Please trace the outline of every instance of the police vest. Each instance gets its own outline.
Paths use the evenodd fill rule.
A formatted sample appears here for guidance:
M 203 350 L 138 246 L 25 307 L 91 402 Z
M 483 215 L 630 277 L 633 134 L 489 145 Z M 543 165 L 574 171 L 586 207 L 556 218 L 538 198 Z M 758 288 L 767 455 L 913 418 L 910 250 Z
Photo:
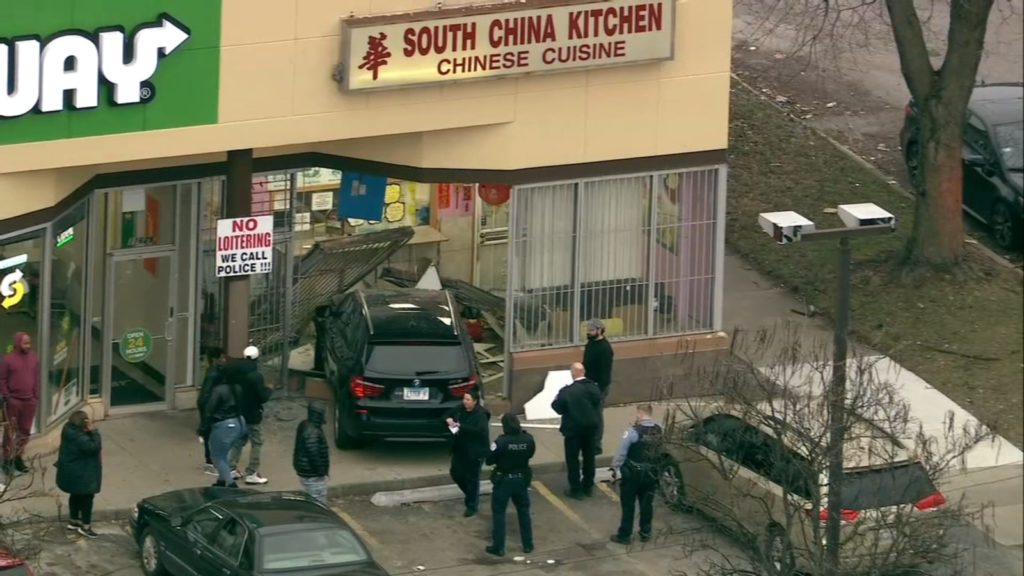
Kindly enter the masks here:
M 633 429 L 638 436 L 638 440 L 629 447 L 626 457 L 629 462 L 638 466 L 644 466 L 656 464 L 663 451 L 663 430 L 660 425 L 646 426 L 636 424 Z
M 496 470 L 506 474 L 530 471 L 529 465 L 531 448 L 535 449 L 535 442 L 532 436 L 525 432 L 517 435 L 502 435 L 495 443 L 503 448 L 496 458 Z

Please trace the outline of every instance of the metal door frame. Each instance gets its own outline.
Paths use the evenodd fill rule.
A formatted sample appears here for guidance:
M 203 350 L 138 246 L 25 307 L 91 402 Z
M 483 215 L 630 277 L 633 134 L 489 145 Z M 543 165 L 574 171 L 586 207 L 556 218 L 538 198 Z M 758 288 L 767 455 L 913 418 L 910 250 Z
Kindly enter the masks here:
M 106 287 L 102 338 L 103 350 L 101 395 L 105 411 L 108 415 L 152 411 L 161 411 L 173 408 L 175 391 L 174 364 L 175 339 L 178 269 L 178 247 L 173 246 L 149 247 L 114 251 L 107 254 Z M 117 263 L 150 258 L 170 258 L 169 290 L 168 299 L 169 313 L 166 319 L 164 336 L 167 346 L 167 357 L 165 370 L 164 401 L 130 406 L 112 407 L 111 388 L 111 371 L 114 353 L 112 349 L 115 290 L 114 277 Z

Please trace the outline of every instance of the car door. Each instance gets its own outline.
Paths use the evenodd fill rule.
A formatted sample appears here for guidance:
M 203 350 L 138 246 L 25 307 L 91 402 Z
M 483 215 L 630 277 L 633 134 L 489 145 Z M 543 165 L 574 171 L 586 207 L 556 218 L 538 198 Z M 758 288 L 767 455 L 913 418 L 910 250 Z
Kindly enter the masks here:
M 758 535 L 773 517 L 773 511 L 778 507 L 778 493 L 769 478 L 774 456 L 772 437 L 749 423 L 738 420 L 736 424 L 729 428 L 725 456 L 737 465 L 728 487 L 729 491 L 725 496 L 732 504 L 730 511 L 734 521 L 744 530 Z
M 208 562 L 208 576 L 246 576 L 252 574 L 252 565 L 251 558 L 242 553 L 246 550 L 246 543 L 252 536 L 246 526 L 236 518 L 229 515 L 211 540 L 207 557 Z M 253 549 L 250 545 L 249 550 Z
M 995 179 L 997 175 L 998 160 L 995 156 L 987 128 L 979 118 L 972 113 L 965 128 L 963 176 L 963 206 L 976 217 L 987 222 L 991 214 L 998 191 Z
M 732 435 L 728 431 L 740 424 L 740 420 L 728 414 L 718 414 L 707 417 L 694 425 L 686 432 L 679 463 L 686 492 L 686 497 L 694 506 L 723 521 L 731 515 L 732 505 L 729 485 L 739 466 L 725 455 L 729 452 L 728 442 Z
M 203 558 L 209 542 L 225 519 L 225 515 L 216 509 L 208 506 L 198 510 L 188 517 L 180 527 L 175 529 L 173 534 L 162 543 L 165 563 L 172 574 L 186 576 L 207 576 L 208 573 L 203 571 L 205 565 Z

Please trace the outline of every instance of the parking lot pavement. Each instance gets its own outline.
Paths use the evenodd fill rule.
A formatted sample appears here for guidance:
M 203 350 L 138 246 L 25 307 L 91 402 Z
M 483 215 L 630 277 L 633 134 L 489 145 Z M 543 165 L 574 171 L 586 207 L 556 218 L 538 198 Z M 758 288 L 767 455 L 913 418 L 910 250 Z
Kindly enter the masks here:
M 561 474 L 537 477 L 530 493 L 536 550 L 527 556 L 522 553 L 514 510 L 509 506 L 507 556 L 495 559 L 483 551 L 490 542 L 491 515 L 488 498 L 483 499 L 478 517 L 464 519 L 461 501 L 417 504 L 392 508 L 377 508 L 366 499 L 341 500 L 335 503 L 335 509 L 353 524 L 369 544 L 378 560 L 393 575 L 418 574 L 464 576 L 491 574 L 534 574 L 551 573 L 553 565 L 559 567 L 556 573 L 595 576 L 630 574 L 665 576 L 683 568 L 695 568 L 704 555 L 687 553 L 695 542 L 705 544 L 710 536 L 717 541 L 714 547 L 724 552 L 735 547 L 723 539 L 700 518 L 667 510 L 658 502 L 655 515 L 655 537 L 651 542 L 627 547 L 609 542 L 619 520 L 618 497 L 614 490 L 603 485 L 590 500 L 576 501 L 564 497 L 565 479 Z
M 560 473 L 538 476 L 531 492 L 536 551 L 527 556 L 521 552 L 515 513 L 510 505 L 508 519 L 507 557 L 494 559 L 483 551 L 490 542 L 490 519 L 489 498 L 484 496 L 478 517 L 463 519 L 460 500 L 385 508 L 376 507 L 365 497 L 334 500 L 331 506 L 357 530 L 371 549 L 375 557 L 392 575 L 467 576 L 503 575 L 534 576 L 554 573 L 571 576 L 663 576 L 676 573 L 696 573 L 711 562 L 725 557 L 742 563 L 744 557 L 737 545 L 701 516 L 670 511 L 658 500 L 655 509 L 655 537 L 650 543 L 622 546 L 608 541 L 620 517 L 616 490 L 605 485 L 592 498 L 578 502 L 562 496 L 566 481 Z M 66 534 L 60 525 L 45 538 L 44 551 L 37 562 L 39 576 L 142 576 L 138 551 L 123 523 L 103 523 L 95 526 L 101 537 L 88 541 Z M 991 541 L 973 526 L 967 525 L 954 532 L 960 546 L 971 551 L 968 572 L 982 576 L 1022 576 L 1021 547 L 1005 547 Z M 940 569 L 932 571 L 937 576 L 950 573 Z
M 393 575 L 468 576 L 509 574 L 526 575 L 558 573 L 567 575 L 606 576 L 630 574 L 641 576 L 664 576 L 684 567 L 693 567 L 703 555 L 687 553 L 693 543 L 722 538 L 699 517 L 670 511 L 656 503 L 654 540 L 627 547 L 609 542 L 620 516 L 616 492 L 605 487 L 588 500 L 576 501 L 563 497 L 565 478 L 560 474 L 537 477 L 531 495 L 536 551 L 525 558 L 515 558 L 522 555 L 514 508 L 509 505 L 507 557 L 494 559 L 483 551 L 490 542 L 490 497 L 483 497 L 479 516 L 463 519 L 461 501 L 417 504 L 390 508 L 375 507 L 367 497 L 336 500 L 331 506 L 358 531 L 377 559 Z M 62 527 L 51 532 L 38 562 L 40 576 L 142 576 L 138 552 L 123 523 L 106 523 L 95 526 L 101 537 L 90 541 L 65 534 Z M 723 551 L 734 549 L 725 539 L 716 547 Z

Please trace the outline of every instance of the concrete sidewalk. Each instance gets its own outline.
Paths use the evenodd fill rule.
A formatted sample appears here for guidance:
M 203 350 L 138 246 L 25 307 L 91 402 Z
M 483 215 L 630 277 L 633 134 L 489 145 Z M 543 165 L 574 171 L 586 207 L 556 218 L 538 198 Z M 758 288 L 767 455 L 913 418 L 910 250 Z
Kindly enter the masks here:
M 104 420 L 97 425 L 103 436 L 104 487 L 94 503 L 98 520 L 125 517 L 132 506 L 142 498 L 170 490 L 211 485 L 216 478 L 202 473 L 203 447 L 195 437 L 197 415 L 195 411 L 142 414 Z M 331 497 L 424 487 L 451 483 L 448 473 L 449 455 L 446 443 L 437 441 L 382 441 L 361 450 L 345 451 L 331 450 Z M 264 422 L 264 443 L 260 473 L 271 480 L 262 490 L 301 490 L 300 485 L 292 469 L 292 456 L 295 428 L 305 416 L 305 401 L 300 399 L 278 399 L 268 404 Z M 54 487 L 55 453 L 40 456 L 36 464 L 37 475 L 19 477 L 12 483 L 11 490 L 25 488 L 33 481 L 32 490 L 43 490 L 48 494 L 8 505 L 5 514 L 29 513 L 47 518 L 66 513 L 66 497 Z M 537 452 L 532 462 L 538 474 L 563 470 L 563 439 L 556 428 L 529 429 L 537 441 Z M 599 456 L 599 466 L 608 464 L 625 430 L 636 415 L 633 407 L 607 408 L 603 458 Z M 496 438 L 501 433 L 496 414 L 492 419 L 491 437 Z M 247 461 L 247 450 L 238 467 L 243 468 Z M 330 437 L 331 425 L 328 421 L 324 432 Z

